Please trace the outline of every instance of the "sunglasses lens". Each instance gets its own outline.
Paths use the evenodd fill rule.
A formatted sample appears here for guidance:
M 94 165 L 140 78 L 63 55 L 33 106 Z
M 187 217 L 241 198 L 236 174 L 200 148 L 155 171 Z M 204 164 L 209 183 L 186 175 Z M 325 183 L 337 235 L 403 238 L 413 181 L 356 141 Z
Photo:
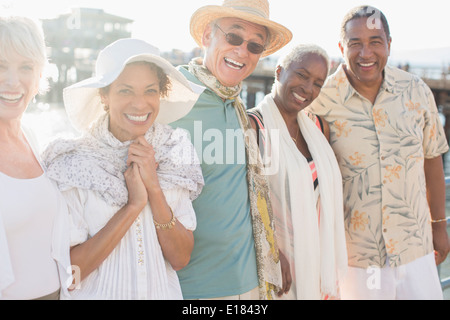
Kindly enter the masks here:
M 264 50 L 264 46 L 261 45 L 257 43 L 253 42 L 249 42 L 247 46 L 248 51 L 249 51 L 254 54 L 261 54 Z
M 232 33 L 228 33 L 226 36 L 226 39 L 228 43 L 234 46 L 239 46 L 244 42 L 243 38 L 237 35 Z
M 237 35 L 233 33 L 224 34 L 226 35 L 226 41 L 230 44 L 234 46 L 241 46 L 244 41 L 244 39 L 238 35 Z M 260 54 L 265 50 L 264 46 L 255 42 L 248 42 L 247 47 L 248 51 L 254 54 Z

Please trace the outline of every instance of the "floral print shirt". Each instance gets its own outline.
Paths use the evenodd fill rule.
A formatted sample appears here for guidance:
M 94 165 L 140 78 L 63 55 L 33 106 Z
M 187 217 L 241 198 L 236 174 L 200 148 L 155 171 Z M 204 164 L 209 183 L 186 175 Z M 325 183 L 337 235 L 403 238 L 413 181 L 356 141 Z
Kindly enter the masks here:
M 334 75 L 330 76 L 319 97 L 310 107 L 312 112 L 324 118 L 330 125 L 331 137 L 330 142 L 336 154 L 343 175 L 345 221 L 349 261 L 350 266 L 364 268 L 385 266 L 387 259 L 392 267 L 403 265 L 432 252 L 433 248 L 430 211 L 427 200 L 424 169 L 424 160 L 435 158 L 448 151 L 448 146 L 433 95 L 428 86 L 420 78 L 388 65 L 385 69 L 385 79 L 374 104 L 362 96 L 350 85 L 342 64 Z

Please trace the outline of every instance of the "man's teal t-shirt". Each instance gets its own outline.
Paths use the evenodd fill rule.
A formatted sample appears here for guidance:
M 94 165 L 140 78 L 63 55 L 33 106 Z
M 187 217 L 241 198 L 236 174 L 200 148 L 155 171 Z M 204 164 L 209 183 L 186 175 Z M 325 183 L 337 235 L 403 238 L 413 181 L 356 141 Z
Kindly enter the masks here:
M 258 287 L 257 269 L 248 191 L 245 149 L 243 134 L 233 104 L 233 100 L 223 100 L 210 90 L 206 89 L 188 115 L 170 125 L 174 128 L 178 127 L 186 129 L 189 133 L 200 160 L 205 181 L 205 185 L 199 197 L 192 202 L 197 218 L 197 227 L 194 233 L 195 244 L 189 265 L 178 272 L 184 299 L 213 298 L 241 294 Z M 200 81 L 181 66 L 179 69 L 189 81 L 202 85 Z

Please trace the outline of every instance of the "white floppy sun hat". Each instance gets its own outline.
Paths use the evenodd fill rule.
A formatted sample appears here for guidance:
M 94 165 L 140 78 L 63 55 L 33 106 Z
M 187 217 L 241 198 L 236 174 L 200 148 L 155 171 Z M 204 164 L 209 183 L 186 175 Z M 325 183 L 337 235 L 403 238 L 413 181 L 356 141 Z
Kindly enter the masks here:
M 90 126 L 94 122 L 105 113 L 98 89 L 106 87 L 113 83 L 119 76 L 122 72 L 128 63 L 144 61 L 156 64 L 166 73 L 170 80 L 171 84 L 171 88 L 167 96 L 161 99 L 159 113 L 155 121 L 164 124 L 168 124 L 177 120 L 189 113 L 204 88 L 189 81 L 173 66 L 166 60 L 160 56 L 159 49 L 142 40 L 136 39 L 129 38 L 125 39 L 121 39 L 111 44 L 101 51 L 96 62 L 95 76 L 75 84 L 64 89 L 63 95 L 66 111 L 73 126 L 80 131 L 86 131 Z

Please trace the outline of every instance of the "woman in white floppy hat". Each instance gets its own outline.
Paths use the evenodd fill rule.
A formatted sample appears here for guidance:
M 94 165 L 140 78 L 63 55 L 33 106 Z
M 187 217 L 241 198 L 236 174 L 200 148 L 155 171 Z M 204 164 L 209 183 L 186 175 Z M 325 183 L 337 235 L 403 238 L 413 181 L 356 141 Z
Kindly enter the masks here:
M 81 138 L 74 140 L 57 140 L 49 145 L 44 154 L 49 176 L 57 182 L 70 208 L 71 261 L 74 277 L 71 294 L 62 298 L 83 299 L 182 299 L 181 288 L 175 271 L 183 268 L 189 261 L 194 241 L 192 232 L 196 226 L 196 219 L 191 202 L 200 193 L 203 186 L 203 178 L 194 149 L 185 132 L 180 129 L 175 130 L 166 124 L 175 120 L 189 112 L 203 88 L 190 83 L 168 62 L 160 57 L 158 49 L 143 41 L 135 39 L 121 39 L 106 47 L 98 56 L 95 76 L 65 89 L 64 100 L 68 115 L 74 126 L 85 133 Z
M 279 252 L 274 235 L 273 220 L 267 179 L 264 175 L 256 141 L 246 134 L 252 131 L 240 94 L 243 80 L 254 71 L 260 59 L 271 54 L 285 46 L 292 39 L 292 33 L 285 27 L 269 19 L 269 2 L 265 0 L 225 0 L 221 6 L 213 5 L 201 7 L 191 17 L 191 34 L 197 43 L 205 49 L 204 57 L 195 59 L 179 69 L 189 80 L 207 87 L 189 114 L 171 125 L 189 130 L 192 137 L 197 137 L 200 129 L 205 139 L 201 151 L 203 172 L 205 180 L 204 192 L 193 203 L 197 216 L 198 226 L 194 234 L 196 240 L 190 264 L 178 273 L 184 296 L 189 299 L 272 299 L 281 285 Z M 213 133 L 218 135 L 216 139 L 209 138 Z

